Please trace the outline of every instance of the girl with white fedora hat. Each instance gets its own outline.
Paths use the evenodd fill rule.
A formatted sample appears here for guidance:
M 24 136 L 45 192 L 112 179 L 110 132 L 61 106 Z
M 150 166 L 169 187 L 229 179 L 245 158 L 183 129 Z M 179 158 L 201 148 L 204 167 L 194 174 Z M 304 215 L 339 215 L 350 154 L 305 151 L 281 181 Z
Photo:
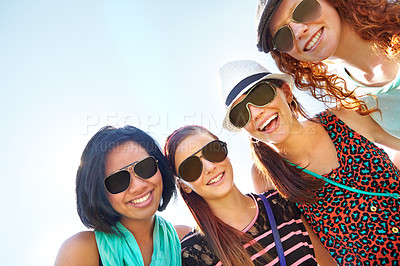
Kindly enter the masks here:
M 233 169 L 228 154 L 228 146 L 208 130 L 200 126 L 192 125 L 180 128 L 174 131 L 167 139 L 164 150 L 171 169 L 177 178 L 181 194 L 199 227 L 187 234 L 181 241 L 183 265 L 296 265 L 327 265 L 336 265 L 334 261 L 305 221 L 299 210 L 294 204 L 282 198 L 275 189 L 258 195 L 252 193 L 245 195 L 241 193 L 234 183 Z
M 227 112 L 223 126 L 232 131 L 246 130 L 251 136 L 251 145 L 256 165 L 264 175 L 271 179 L 276 188 L 282 196 L 296 203 L 319 238 L 338 264 L 364 265 L 369 264 L 383 264 L 399 260 L 400 252 L 399 187 L 400 171 L 390 160 L 386 153 L 374 144 L 375 142 L 400 151 L 400 140 L 387 133 L 370 117 L 358 115 L 355 111 L 333 109 L 322 112 L 311 119 L 299 121 L 299 116 L 307 117 L 292 93 L 293 84 L 290 75 L 272 73 L 254 61 L 244 60 L 226 63 L 220 71 Z

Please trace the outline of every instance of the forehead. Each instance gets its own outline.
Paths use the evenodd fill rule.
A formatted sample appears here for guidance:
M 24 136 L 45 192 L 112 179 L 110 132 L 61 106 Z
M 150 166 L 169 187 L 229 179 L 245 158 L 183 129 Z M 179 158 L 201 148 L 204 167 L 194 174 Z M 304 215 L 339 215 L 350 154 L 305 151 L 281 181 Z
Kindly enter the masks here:
M 185 159 L 193 154 L 203 147 L 205 145 L 214 139 L 212 136 L 205 132 L 205 133 L 198 134 L 186 137 L 178 146 L 176 150 L 175 159 L 177 164 L 179 164 Z
M 301 1 L 302 0 L 283 0 L 279 6 L 276 10 L 273 16 L 271 17 L 268 30 L 272 33 L 272 32 L 276 31 L 278 27 L 283 26 L 291 16 L 292 13 L 295 8 Z
M 143 159 L 149 156 L 148 152 L 139 144 L 131 141 L 122 144 L 117 146 L 108 152 L 106 156 L 105 165 L 106 174 L 112 173 L 132 163 Z

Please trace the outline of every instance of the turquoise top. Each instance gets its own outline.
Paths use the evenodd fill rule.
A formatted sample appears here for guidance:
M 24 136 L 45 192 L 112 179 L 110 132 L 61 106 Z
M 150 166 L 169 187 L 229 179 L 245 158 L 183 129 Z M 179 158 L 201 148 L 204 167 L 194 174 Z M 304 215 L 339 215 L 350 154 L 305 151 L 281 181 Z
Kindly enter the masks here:
M 117 222 L 116 227 L 124 236 L 95 231 L 95 237 L 102 263 L 107 266 L 120 265 L 127 265 L 144 266 L 142 255 L 139 247 L 132 233 L 119 222 Z M 150 265 L 153 266 L 172 266 L 181 265 L 181 245 L 177 233 L 171 224 L 158 215 L 155 215 L 155 223 L 153 231 L 153 252 Z
M 397 75 L 393 81 L 381 87 L 369 87 L 359 83 L 353 79 L 343 67 L 339 67 L 338 70 L 340 76 L 345 79 L 347 85 L 350 90 L 357 86 L 356 91 L 357 95 L 364 95 L 359 98 L 365 102 L 370 109 L 378 106 L 381 111 L 381 115 L 378 111 L 371 114 L 372 118 L 385 130 L 389 133 L 399 138 L 400 138 L 400 69 L 397 74 Z M 372 95 L 365 95 L 370 94 Z

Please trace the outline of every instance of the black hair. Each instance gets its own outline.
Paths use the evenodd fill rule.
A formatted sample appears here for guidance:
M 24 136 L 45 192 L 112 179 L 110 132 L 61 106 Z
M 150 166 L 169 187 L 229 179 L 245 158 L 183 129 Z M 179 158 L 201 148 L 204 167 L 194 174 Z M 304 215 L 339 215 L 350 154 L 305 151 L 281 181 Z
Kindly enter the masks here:
M 161 200 L 158 209 L 160 211 L 164 210 L 172 197 L 176 194 L 176 188 L 173 175 L 166 159 L 162 153 L 158 144 L 153 138 L 143 131 L 133 126 L 126 126 L 122 128 L 116 128 L 111 126 L 107 126 L 100 129 L 88 142 L 82 154 L 81 161 L 77 172 L 76 181 L 77 209 L 79 217 L 85 226 L 101 232 L 116 234 L 118 233 L 113 228 L 120 219 L 121 215 L 113 209 L 107 198 L 103 181 L 105 177 L 105 162 L 107 154 L 116 147 L 130 141 L 139 145 L 145 149 L 150 156 L 154 156 L 158 162 L 158 167 L 162 176 L 163 187 Z

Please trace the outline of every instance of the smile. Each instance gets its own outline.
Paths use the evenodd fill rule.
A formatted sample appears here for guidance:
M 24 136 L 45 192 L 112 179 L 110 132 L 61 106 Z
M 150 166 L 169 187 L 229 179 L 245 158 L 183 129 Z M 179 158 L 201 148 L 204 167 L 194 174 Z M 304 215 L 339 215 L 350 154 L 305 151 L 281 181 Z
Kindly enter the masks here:
M 138 204 L 144 202 L 150 197 L 151 193 L 151 190 L 149 193 L 141 198 L 130 201 L 130 202 L 134 204 Z
M 312 49 L 315 44 L 317 43 L 321 36 L 323 32 L 323 28 L 321 29 L 315 34 L 311 40 L 307 45 L 304 50 L 304 51 L 308 51 Z
M 222 173 L 215 178 L 211 179 L 207 184 L 207 185 L 211 185 L 217 182 L 222 179 L 222 178 L 224 174 L 224 172 Z
M 278 117 L 278 114 L 275 114 L 273 115 L 269 118 L 262 124 L 260 125 L 259 129 L 260 131 L 264 131 L 269 125 L 272 121 Z

